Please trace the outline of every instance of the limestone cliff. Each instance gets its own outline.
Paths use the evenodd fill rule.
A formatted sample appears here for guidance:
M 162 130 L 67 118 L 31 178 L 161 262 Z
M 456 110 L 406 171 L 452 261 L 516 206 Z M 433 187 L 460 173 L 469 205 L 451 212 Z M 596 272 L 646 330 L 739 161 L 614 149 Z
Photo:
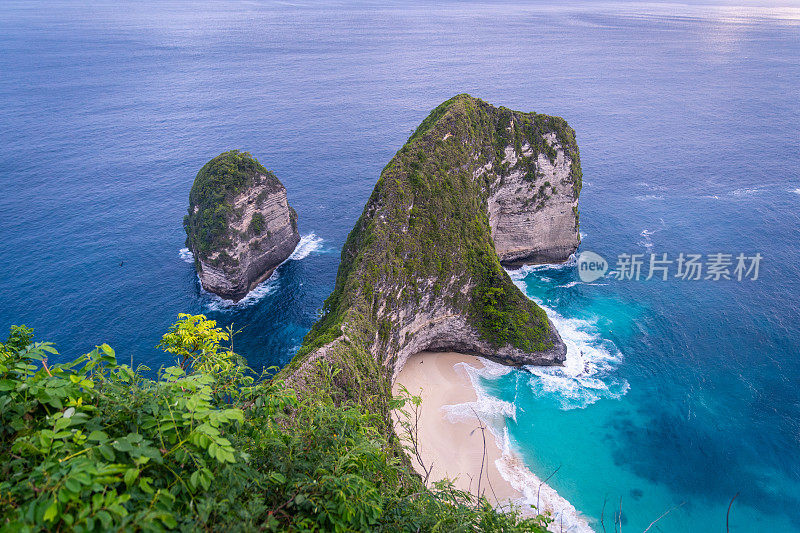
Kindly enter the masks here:
M 300 239 L 297 227 L 297 215 L 289 205 L 285 188 L 272 172 L 268 171 L 249 154 L 233 150 L 221 154 L 204 165 L 195 178 L 190 194 L 189 212 L 184 219 L 188 247 L 194 255 L 196 268 L 204 289 L 237 302 L 259 283 L 269 277 L 277 266 L 291 254 Z
M 334 291 L 324 305 L 322 318 L 316 323 L 283 376 L 298 384 L 333 378 L 345 396 L 362 399 L 386 397 L 392 378 L 411 354 L 424 350 L 456 350 L 488 357 L 507 364 L 561 365 L 567 349 L 542 309 L 520 292 L 500 264 L 565 260 L 578 244 L 577 200 L 581 185 L 580 161 L 573 131 L 562 118 L 497 108 L 467 95 L 460 95 L 435 108 L 385 168 L 362 214 L 344 245 Z
M 507 170 L 495 173 L 497 185 L 493 186 L 488 201 L 489 220 L 496 251 L 502 264 L 509 266 L 519 266 L 523 264 L 554 263 L 566 261 L 577 249 L 579 242 L 577 207 L 580 184 L 580 172 L 578 151 L 572 136 L 560 139 L 554 131 L 542 134 L 542 144 L 536 150 L 526 139 L 518 146 L 508 146 L 505 150 L 501 165 L 508 165 Z M 491 171 L 493 165 L 490 161 L 487 168 L 482 167 L 476 172 L 483 173 Z M 508 127 L 511 131 L 519 126 L 512 116 Z M 517 132 L 509 131 L 516 136 Z

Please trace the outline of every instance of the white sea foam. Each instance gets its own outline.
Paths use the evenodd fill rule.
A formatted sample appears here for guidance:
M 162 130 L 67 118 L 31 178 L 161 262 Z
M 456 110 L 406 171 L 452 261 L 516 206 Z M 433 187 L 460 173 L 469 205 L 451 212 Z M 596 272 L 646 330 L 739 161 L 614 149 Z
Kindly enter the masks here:
M 652 184 L 648 182 L 637 182 L 635 185 L 651 190 L 656 191 L 667 191 L 668 187 L 661 185 Z
M 751 196 L 764 190 L 760 188 L 750 188 L 744 187 L 746 188 L 739 188 L 734 190 L 731 194 L 734 196 Z
M 651 237 L 656 231 L 650 231 L 644 228 L 640 234 L 644 239 L 637 244 L 643 245 L 648 251 L 652 250 L 653 245 Z
M 473 421 L 476 415 L 487 426 L 502 454 L 495 463 L 501 476 L 524 496 L 516 503 L 522 509 L 529 509 L 531 505 L 537 506 L 541 512 L 549 511 L 554 520 L 550 527 L 550 531 L 561 531 L 571 533 L 588 533 L 592 531 L 587 521 L 567 500 L 562 497 L 550 486 L 541 482 L 539 478 L 528 469 L 512 446 L 506 423 L 508 419 L 516 420 L 516 408 L 515 404 L 501 400 L 486 392 L 480 383 L 481 378 L 493 379 L 512 372 L 511 368 L 484 359 L 484 368 L 478 369 L 465 363 L 455 364 L 456 373 L 466 372 L 476 393 L 476 401 L 442 407 L 446 419 L 452 422 Z
M 794 193 L 800 195 L 800 188 L 796 188 L 792 190 L 789 191 Z
M 546 367 L 532 366 L 526 367 L 533 375 L 528 382 L 535 394 L 555 399 L 561 409 L 566 410 L 586 407 L 604 398 L 615 399 L 625 395 L 630 387 L 626 380 L 616 378 L 612 374 L 623 358 L 622 354 L 611 341 L 602 339 L 596 325 L 588 320 L 564 317 L 555 311 L 537 302 L 545 311 L 554 324 L 567 348 L 566 360 L 563 367 Z
M 484 368 L 478 369 L 464 362 L 455 364 L 455 371 L 459 374 L 466 374 L 475 390 L 477 399 L 473 402 L 443 406 L 442 409 L 445 413 L 445 418 L 452 422 L 457 422 L 473 420 L 477 414 L 487 425 L 497 430 L 505 426 L 505 420 L 509 418 L 516 421 L 516 408 L 514 404 L 499 399 L 487 393 L 480 385 L 480 377 L 494 379 L 513 371 L 510 367 L 483 359 Z
M 500 459 L 496 460 L 495 464 L 500 474 L 512 487 L 521 492 L 524 496 L 519 506 L 524 509 L 530 506 L 538 507 L 539 512 L 549 512 L 554 521 L 547 528 L 553 532 L 576 533 L 594 533 L 587 521 L 568 500 L 559 495 L 557 491 L 545 483 L 525 466 L 519 455 L 513 452 L 507 429 L 503 429 L 501 449 L 503 453 Z M 495 435 L 496 441 L 499 436 Z
M 644 238 L 636 244 L 638 244 L 645 247 L 649 252 L 653 250 L 653 245 L 652 236 L 657 233 L 667 228 L 667 226 L 662 217 L 660 220 L 660 227 L 653 229 L 643 229 L 640 234 Z
M 622 397 L 630 388 L 628 381 L 613 376 L 613 371 L 622 362 L 622 354 L 611 341 L 603 339 L 595 322 L 583 319 L 565 317 L 534 299 L 545 311 L 556 327 L 567 348 L 566 360 L 563 367 L 548 367 L 528 366 L 529 379 L 517 382 L 527 384 L 537 396 L 551 398 L 564 410 L 584 408 L 604 398 L 611 399 Z M 466 372 L 476 392 L 477 401 L 456 405 L 444 406 L 445 416 L 452 421 L 474 420 L 476 413 L 490 430 L 503 454 L 496 462 L 499 473 L 525 497 L 517 503 L 524 509 L 531 505 L 538 506 L 540 511 L 549 511 L 555 520 L 548 529 L 555 531 L 574 533 L 589 533 L 593 531 L 585 518 L 564 498 L 527 468 L 510 439 L 506 423 L 508 419 L 516 420 L 516 405 L 499 399 L 488 393 L 481 385 L 481 377 L 492 379 L 515 370 L 486 360 L 482 369 L 476 369 L 465 363 L 456 364 L 456 372 Z M 564 264 L 526 266 L 508 272 L 514 283 L 526 294 L 525 278 L 531 273 L 556 268 L 574 268 L 578 261 L 574 255 Z M 662 219 L 662 227 L 655 230 L 644 230 L 642 236 L 647 237 L 667 226 Z M 579 280 L 560 286 L 566 288 L 575 287 Z
M 207 305 L 210 310 L 217 311 L 229 311 L 250 306 L 259 301 L 276 290 L 278 286 L 277 282 L 279 277 L 277 268 L 268 279 L 262 282 L 252 290 L 243 298 L 237 302 L 225 299 L 215 294 L 206 291 L 201 287 L 201 292 L 208 301 Z
M 181 259 L 185 262 L 190 263 L 190 264 L 194 262 L 194 258 L 192 252 L 187 248 L 183 248 L 179 250 L 179 255 Z
M 560 408 L 566 410 L 586 407 L 604 398 L 618 398 L 626 394 L 630 387 L 626 380 L 615 378 L 612 374 L 623 358 L 622 354 L 612 342 L 602 338 L 595 323 L 584 319 L 564 317 L 538 300 L 534 299 L 539 306 L 543 308 L 561 336 L 567 348 L 566 360 L 563 367 L 543 367 L 533 366 L 525 367 L 533 374 L 528 383 L 537 396 L 554 398 L 558 403 Z M 515 284 L 525 293 L 526 289 L 524 278 L 519 270 L 509 272 Z
M 635 199 L 640 201 L 657 200 L 662 200 L 663 196 L 661 195 L 649 194 L 645 195 L 639 195 L 635 197 Z
M 271 276 L 262 282 L 242 299 L 237 302 L 220 297 L 203 289 L 201 284 L 201 294 L 208 300 L 207 307 L 214 311 L 227 311 L 247 307 L 259 301 L 276 290 L 278 286 L 279 268 L 276 268 Z M 317 236 L 313 232 L 302 237 L 292 253 L 281 265 L 289 261 L 299 261 L 322 249 L 323 239 Z M 187 263 L 193 263 L 193 253 L 186 248 L 179 250 L 180 257 Z
M 312 253 L 322 249 L 323 239 L 317 236 L 313 232 L 302 237 L 292 254 L 291 254 L 287 260 L 301 260 L 307 257 Z
M 558 270 L 572 268 L 577 265 L 577 256 L 572 253 L 565 263 L 553 264 L 524 265 L 516 269 L 506 269 L 506 271 L 515 283 L 519 282 L 526 278 L 530 273 L 545 270 Z M 524 288 L 520 289 L 525 292 Z

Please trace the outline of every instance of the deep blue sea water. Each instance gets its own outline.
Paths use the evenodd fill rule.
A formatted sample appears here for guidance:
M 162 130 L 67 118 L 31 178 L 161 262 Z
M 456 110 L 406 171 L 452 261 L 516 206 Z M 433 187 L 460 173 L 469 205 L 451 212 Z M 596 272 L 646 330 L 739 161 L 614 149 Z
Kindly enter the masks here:
M 513 275 L 530 296 L 546 306 L 564 333 L 577 366 L 555 371 L 513 372 L 483 382 L 490 393 L 515 405 L 516 417 L 507 421 L 514 445 L 540 478 L 561 467 L 549 482 L 597 528 L 605 500 L 605 530 L 613 531 L 613 510 L 622 501 L 624 530 L 641 531 L 666 510 L 681 504 L 650 531 L 724 531 L 727 503 L 738 492 L 731 514 L 731 531 L 800 531 L 800 10 L 795 8 L 589 3 L 549 6 L 543 3 L 405 5 L 244 2 L 45 2 L 4 0 L 0 12 L 0 329 L 19 322 L 35 327 L 38 339 L 55 341 L 66 359 L 108 341 L 122 360 L 157 367 L 171 362 L 153 347 L 179 312 L 202 313 L 242 329 L 235 346 L 255 368 L 288 362 L 333 286 L 341 247 L 385 164 L 432 108 L 456 93 L 468 92 L 497 105 L 564 116 L 577 132 L 585 180 L 581 200 L 582 247 L 614 261 L 619 253 L 762 253 L 758 281 L 620 281 L 581 284 L 574 266 L 519 271 Z M 230 148 L 249 150 L 282 180 L 298 213 L 305 246 L 246 304 L 230 308 L 200 291 L 193 269 L 180 255 L 184 237 L 181 224 L 194 174 L 206 160 Z

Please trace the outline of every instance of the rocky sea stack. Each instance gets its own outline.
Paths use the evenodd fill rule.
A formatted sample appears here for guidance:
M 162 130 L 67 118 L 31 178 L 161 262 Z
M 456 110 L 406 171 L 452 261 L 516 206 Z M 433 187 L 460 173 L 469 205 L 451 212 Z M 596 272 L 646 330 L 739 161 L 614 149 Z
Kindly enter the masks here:
M 194 256 L 194 260 L 203 288 L 224 298 L 238 301 L 259 283 L 269 277 L 277 266 L 289 257 L 300 239 L 297 227 L 297 214 L 288 204 L 286 189 L 276 177 L 248 153 L 232 150 L 221 154 L 204 165 L 198 173 L 191 188 L 189 212 L 183 220 L 187 236 L 186 244 Z
M 337 385 L 349 398 L 387 398 L 391 381 L 410 355 L 425 350 L 451 350 L 479 355 L 510 365 L 560 365 L 565 359 L 566 347 L 544 312 L 515 286 L 502 265 L 565 261 L 578 245 L 578 201 L 582 173 L 574 132 L 562 118 L 495 107 L 468 95 L 458 95 L 434 109 L 384 169 L 363 212 L 344 245 L 334 291 L 325 303 L 323 316 L 313 327 L 284 375 L 298 384 L 331 377 L 318 369 L 338 367 Z

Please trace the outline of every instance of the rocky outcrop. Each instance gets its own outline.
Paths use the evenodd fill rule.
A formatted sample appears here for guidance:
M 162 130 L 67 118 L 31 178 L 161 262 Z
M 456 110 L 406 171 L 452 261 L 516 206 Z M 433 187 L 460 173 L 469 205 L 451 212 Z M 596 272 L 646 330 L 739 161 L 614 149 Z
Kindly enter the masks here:
M 191 190 L 189 212 L 184 221 L 188 247 L 194 255 L 196 268 L 203 288 L 227 299 L 238 301 L 257 285 L 269 277 L 277 266 L 289 257 L 300 239 L 297 227 L 297 213 L 289 206 L 285 188 L 272 172 L 268 171 L 247 153 L 228 151 L 209 161 L 198 173 Z
M 384 394 L 409 356 L 423 350 L 454 350 L 484 356 L 509 365 L 559 365 L 565 360 L 566 348 L 546 314 L 515 286 L 501 265 L 564 260 L 575 250 L 578 241 L 577 200 L 581 185 L 580 161 L 573 131 L 562 118 L 497 108 L 467 95 L 459 95 L 435 109 L 384 169 L 362 215 L 345 243 L 334 291 L 325 303 L 323 317 L 316 323 L 283 376 L 297 384 L 322 379 L 320 369 L 339 368 L 337 385 L 347 396 L 362 398 L 372 392 Z
M 496 251 L 503 266 L 518 266 L 527 264 L 564 262 L 575 252 L 580 242 L 577 210 L 580 181 L 576 181 L 575 173 L 580 170 L 577 147 L 573 145 L 564 146 L 555 133 L 546 133 L 542 137 L 549 150 L 544 153 L 537 153 L 534 160 L 534 148 L 528 143 L 521 144 L 519 153 L 510 145 L 505 151 L 503 161 L 510 169 L 506 174 L 498 177 L 498 182 L 488 199 L 489 220 Z M 519 157 L 532 159 L 533 170 L 527 165 L 519 165 Z M 512 118 L 509 128 L 516 128 Z M 482 173 L 488 169 L 480 168 L 477 172 Z

